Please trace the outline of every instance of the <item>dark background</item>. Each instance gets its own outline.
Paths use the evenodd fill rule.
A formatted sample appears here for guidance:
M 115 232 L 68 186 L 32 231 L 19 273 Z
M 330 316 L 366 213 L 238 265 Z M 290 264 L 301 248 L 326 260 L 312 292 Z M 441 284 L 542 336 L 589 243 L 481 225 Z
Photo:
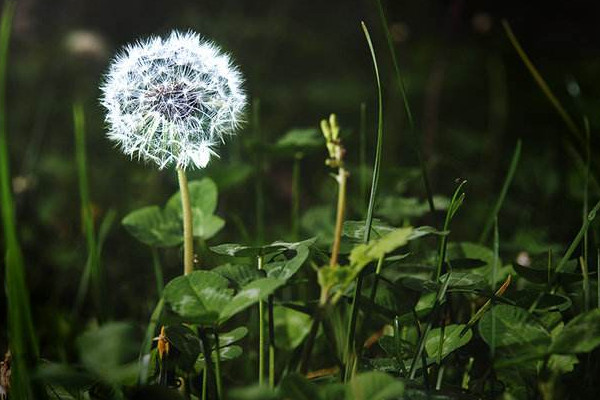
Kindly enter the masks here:
M 255 158 L 291 128 L 314 127 L 331 112 L 338 113 L 351 171 L 349 218 L 361 219 L 363 202 L 357 182 L 359 111 L 361 102 L 367 103 L 368 163 L 372 163 L 376 130 L 376 89 L 370 54 L 360 26 L 361 19 L 369 26 L 378 58 L 384 90 L 385 146 L 380 196 L 426 197 L 416 171 L 417 159 L 407 137 L 407 124 L 384 35 L 374 1 L 141 1 L 22 0 L 18 1 L 10 52 L 7 99 L 9 138 L 18 215 L 36 323 L 45 344 L 70 337 L 72 329 L 69 311 L 87 254 L 80 219 L 71 107 L 76 99 L 85 103 L 91 193 L 98 221 L 112 208 L 122 217 L 138 207 L 164 203 L 177 188 L 175 174 L 126 159 L 105 137 L 98 87 L 112 55 L 124 44 L 152 34 L 164 34 L 173 29 L 193 29 L 218 43 L 231 53 L 244 74 L 250 100 L 260 99 L 260 144 L 249 125 L 219 150 L 221 155 L 207 170 L 191 173 L 192 177 L 211 176 L 220 187 L 219 214 L 228 222 L 224 230 L 209 243 L 256 241 Z M 586 115 L 590 122 L 594 160 L 600 116 L 600 48 L 599 7 L 592 1 L 383 1 L 435 193 L 450 197 L 457 178 L 467 179 L 467 199 L 452 232 L 456 240 L 476 240 L 504 179 L 517 138 L 524 140 L 521 162 L 499 219 L 503 250 L 511 257 L 519 250 L 541 251 L 556 243 L 566 244 L 580 228 L 583 183 L 566 126 L 534 82 L 505 35 L 500 20 L 506 17 L 524 48 L 578 125 Z M 116 223 L 108 239 L 103 258 L 109 297 L 116 316 L 145 320 L 154 302 L 154 286 L 149 253 Z M 292 157 L 265 155 L 266 230 L 262 242 L 289 238 Z M 323 164 L 325 149 L 308 154 L 302 163 L 301 210 L 304 215 L 318 206 L 333 205 L 335 188 Z M 178 255 L 176 251 L 164 253 L 167 278 L 179 274 Z M 438 224 L 442 215 L 413 219 L 413 224 Z M 567 92 L 568 79 L 577 80 L 581 95 L 573 97 Z M 227 179 L 239 165 L 248 171 L 232 184 Z M 309 222 L 303 221 L 303 237 L 313 234 Z M 591 190 L 592 201 L 599 192 Z

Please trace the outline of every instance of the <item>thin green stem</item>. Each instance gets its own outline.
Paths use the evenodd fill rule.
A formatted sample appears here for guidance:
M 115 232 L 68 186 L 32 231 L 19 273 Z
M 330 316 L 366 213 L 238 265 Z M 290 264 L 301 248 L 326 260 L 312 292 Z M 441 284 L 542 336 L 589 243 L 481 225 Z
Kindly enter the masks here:
M 274 314 L 273 295 L 268 296 L 268 324 L 269 346 L 269 384 L 270 388 L 275 388 L 275 335 L 274 318 Z
M 259 385 L 263 386 L 264 382 L 265 358 L 265 336 L 264 327 L 265 323 L 264 308 L 264 301 L 260 299 L 258 303 L 259 317 L 259 347 L 258 351 L 259 363 Z M 257 267 L 259 271 L 263 269 L 263 265 L 264 259 L 262 255 L 257 256 Z
M 214 330 L 215 349 L 216 353 L 215 366 L 215 373 L 217 392 L 218 399 L 223 399 L 222 392 L 222 386 L 221 365 L 220 348 L 219 339 L 219 335 L 217 329 Z
M 338 198 L 336 216 L 336 221 L 333 245 L 332 248 L 332 254 L 330 260 L 330 266 L 334 267 L 338 265 L 338 258 L 340 249 L 342 232 L 346 205 L 346 192 L 348 173 L 343 166 L 338 169 L 338 174 L 336 178 L 338 185 Z
M 496 217 L 494 224 L 494 246 L 493 250 L 494 254 L 492 266 L 492 290 L 495 291 L 496 287 L 497 271 L 499 259 L 499 236 L 498 221 Z M 492 331 L 490 348 L 492 361 L 494 361 L 495 357 L 496 345 L 496 330 L 495 307 L 495 300 L 492 296 L 491 303 L 491 319 Z
M 156 283 L 157 294 L 159 298 L 162 296 L 162 292 L 164 287 L 164 279 L 163 274 L 162 265 L 160 261 L 160 256 L 157 248 L 153 246 L 151 248 L 153 264 Z
M 211 346 L 205 330 L 204 328 L 198 328 L 198 335 L 202 344 L 202 349 L 205 361 L 205 366 L 204 366 L 206 373 L 206 378 L 203 380 L 203 396 L 209 396 L 208 387 L 211 381 L 211 375 L 215 375 L 215 369 L 213 364 L 211 350 Z M 206 395 L 204 392 L 206 390 Z M 218 347 L 217 350 L 218 353 Z
M 454 193 L 447 211 L 444 223 L 443 230 L 445 232 L 449 231 L 450 222 L 460 206 L 464 198 L 464 192 L 462 192 L 462 188 L 467 182 L 463 180 L 456 189 Z M 435 281 L 437 282 L 440 278 L 445 260 L 448 240 L 448 235 L 446 234 L 440 237 L 438 252 L 437 266 L 436 270 Z
M 479 239 L 479 243 L 484 243 L 487 239 L 488 235 L 491 230 L 505 199 L 506 195 L 514 177 L 515 172 L 519 162 L 521 153 L 521 140 L 519 139 L 516 145 L 508 172 L 497 200 L 487 220 Z
M 177 168 L 178 180 L 180 188 L 182 208 L 183 222 L 184 252 L 184 276 L 192 272 L 194 268 L 194 252 L 193 245 L 194 247 L 193 230 L 193 220 L 190 197 L 188 183 L 185 171 L 183 169 Z
M 208 370 L 206 366 L 205 367 L 203 370 L 202 379 L 202 388 L 201 399 L 203 400 L 207 400 L 207 395 L 208 375 Z

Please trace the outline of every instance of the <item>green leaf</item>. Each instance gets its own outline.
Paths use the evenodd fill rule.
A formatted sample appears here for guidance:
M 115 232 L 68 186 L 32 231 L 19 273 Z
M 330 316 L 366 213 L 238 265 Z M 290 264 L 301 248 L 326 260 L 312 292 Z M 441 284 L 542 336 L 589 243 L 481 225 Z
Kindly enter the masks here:
M 177 364 L 184 370 L 187 371 L 191 370 L 201 351 L 201 344 L 197 335 L 189 327 L 179 324 L 178 325 L 165 326 L 165 335 L 172 346 L 178 350 Z
M 216 184 L 209 178 L 202 178 L 204 179 L 189 182 L 188 186 L 190 195 L 190 200 L 192 209 L 197 209 L 207 215 L 211 215 L 216 211 L 218 196 L 218 190 Z M 181 202 L 181 193 L 177 192 L 168 200 L 166 209 L 176 211 L 180 216 L 182 215 Z
M 139 367 L 137 361 L 139 345 L 135 339 L 135 332 L 131 324 L 119 322 L 105 324 L 99 328 L 85 332 L 77 339 L 76 344 L 81 362 L 85 367 L 106 382 L 112 384 L 118 384 L 133 383 L 137 377 Z
M 446 262 L 447 265 L 451 266 L 452 269 L 470 269 L 479 268 L 487 264 L 485 261 L 477 259 L 469 258 L 455 258 Z
M 315 385 L 310 382 L 304 377 L 296 373 L 292 373 L 285 376 L 279 386 L 279 395 L 287 400 L 320 400 L 321 398 Z
M 293 350 L 301 344 L 310 331 L 311 316 L 301 312 L 282 306 L 275 306 L 273 311 L 274 317 L 275 336 L 277 341 L 277 348 L 285 350 Z
M 363 240 L 365 229 L 365 220 L 356 221 L 348 220 L 349 221 L 344 221 L 342 234 L 347 237 L 362 242 Z M 372 222 L 371 229 L 371 237 L 375 239 L 379 238 L 388 233 L 392 232 L 395 228 L 378 219 L 374 218 Z
M 149 246 L 164 247 L 170 247 L 179 245 L 183 241 L 182 234 L 182 226 L 180 221 L 174 218 L 168 218 L 158 206 L 149 206 L 134 211 L 127 215 L 122 221 L 123 225 L 131 235 L 141 242 Z
M 264 300 L 278 288 L 282 286 L 285 282 L 274 278 L 261 278 L 246 285 L 229 301 L 222 305 L 222 310 L 219 317 L 219 322 L 222 323 L 243 310 L 256 303 L 260 300 Z
M 220 275 L 226 278 L 239 288 L 253 281 L 264 277 L 264 272 L 257 269 L 256 266 L 252 266 L 244 264 L 223 264 L 211 270 L 211 271 Z
M 446 282 L 446 279 L 448 279 L 448 286 L 449 290 L 461 290 L 478 289 L 482 289 L 486 287 L 486 282 L 485 278 L 481 275 L 473 273 L 463 272 L 452 272 L 445 274 L 440 277 L 440 282 Z
M 206 240 L 211 238 L 219 232 L 225 225 L 225 221 L 221 218 L 213 214 L 207 214 L 203 211 L 197 208 L 192 208 L 193 222 L 193 233 L 194 237 L 202 238 Z
M 228 243 L 215 246 L 210 248 L 214 253 L 236 257 L 256 257 L 280 251 L 289 250 L 296 250 L 301 246 L 311 246 L 316 240 L 316 238 L 311 238 L 306 240 L 298 242 L 289 242 L 277 241 L 267 245 L 261 246 L 248 246 L 236 243 Z
M 309 255 L 309 249 L 306 245 L 301 245 L 296 248 L 296 252 L 295 256 L 288 260 L 275 262 L 266 264 L 264 267 L 268 277 L 274 278 L 286 281 L 290 279 L 297 272 L 307 259 Z
M 406 219 L 417 218 L 422 216 L 430 212 L 428 201 L 420 201 L 418 198 L 410 197 L 386 196 L 381 198 L 380 204 L 377 210 L 376 214 L 383 217 L 393 223 L 400 223 Z M 436 210 L 446 210 L 450 202 L 448 198 L 443 196 L 433 196 L 434 205 Z
M 294 153 L 300 151 L 309 151 L 323 146 L 324 144 L 323 137 L 321 136 L 316 128 L 297 128 L 289 131 L 280 138 L 274 146 L 274 150 L 277 152 Z
M 600 309 L 593 310 L 579 315 L 569 322 L 565 326 L 554 339 L 550 348 L 551 353 L 568 354 L 585 353 L 591 351 L 600 345 Z
M 238 327 L 229 332 L 219 335 L 219 343 L 221 348 L 228 346 L 243 339 L 248 333 L 248 329 L 245 327 Z
M 237 345 L 230 345 L 232 346 L 220 347 L 219 352 L 220 362 L 225 362 L 233 360 L 239 358 L 243 353 L 243 348 Z M 200 354 L 196 360 L 194 367 L 197 372 L 200 372 L 205 366 L 205 359 L 203 354 Z M 216 362 L 216 350 L 212 350 L 211 355 L 213 362 Z
M 354 379 L 351 380 L 347 388 L 346 400 L 388 400 L 400 398 L 404 393 L 404 383 L 384 373 L 375 371 L 358 374 Z
M 525 309 L 513 306 L 501 304 L 493 307 L 493 313 L 492 310 L 485 313 L 479 322 L 479 332 L 484 341 L 490 346 L 492 343 L 492 314 L 495 321 L 495 338 L 494 343 L 496 347 L 506 347 L 521 348 L 525 350 L 544 353 L 550 343 L 550 335 L 547 330 L 528 313 Z
M 275 400 L 280 399 L 275 389 L 270 388 L 266 385 L 255 385 L 250 387 L 240 388 L 235 388 L 228 392 L 228 397 L 232 400 Z
M 371 241 L 367 244 L 362 244 L 357 246 L 351 251 L 349 259 L 353 268 L 357 269 L 361 269 L 369 263 L 375 261 L 407 243 L 413 230 L 412 226 L 404 228 L 398 228 L 378 239 Z
M 444 332 L 444 336 L 442 346 L 442 359 L 457 349 L 467 344 L 472 339 L 472 333 L 471 329 L 468 329 L 465 334 L 461 336 L 461 332 L 465 326 L 464 324 L 453 324 L 445 327 Z M 430 331 L 427 337 L 425 345 L 426 350 L 429 357 L 437 359 L 440 343 L 441 328 L 435 328 Z
M 213 272 L 207 271 L 195 271 L 190 274 L 178 277 L 169 282 L 165 288 L 163 293 L 163 297 L 167 306 L 187 323 L 193 323 L 203 325 L 208 325 L 216 323 L 219 319 L 219 315 L 226 305 L 230 304 L 233 297 L 232 290 L 227 288 L 228 283 L 227 279 Z

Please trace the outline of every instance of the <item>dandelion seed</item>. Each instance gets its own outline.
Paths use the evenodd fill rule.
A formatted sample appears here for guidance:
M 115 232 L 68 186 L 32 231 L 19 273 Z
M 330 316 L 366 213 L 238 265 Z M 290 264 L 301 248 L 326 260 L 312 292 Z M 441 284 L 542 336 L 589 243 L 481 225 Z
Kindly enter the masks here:
M 127 155 L 157 164 L 160 169 L 172 166 L 184 170 L 190 167 L 205 168 L 212 156 L 216 156 L 214 149 L 226 136 L 234 134 L 242 122 L 246 99 L 242 86 L 243 80 L 239 71 L 232 63 L 230 57 L 211 42 L 203 39 L 197 33 L 173 31 L 166 39 L 152 37 L 127 46 L 113 60 L 103 85 L 101 103 L 107 110 L 108 137 Z

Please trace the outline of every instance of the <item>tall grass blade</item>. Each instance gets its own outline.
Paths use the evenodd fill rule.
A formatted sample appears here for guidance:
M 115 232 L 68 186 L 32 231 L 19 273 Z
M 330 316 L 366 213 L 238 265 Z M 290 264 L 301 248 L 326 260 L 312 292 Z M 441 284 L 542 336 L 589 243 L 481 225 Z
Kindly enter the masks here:
M 506 20 L 502 20 L 502 24 L 506 34 L 519 56 L 542 91 L 554 107 L 580 145 L 584 143 L 584 136 L 579 128 L 554 94 L 546 82 L 530 59 L 523 49 L 517 38 L 514 34 L 510 25 Z
M 508 172 L 497 200 L 487 220 L 479 239 L 479 243 L 484 243 L 487 239 L 489 233 L 492 228 L 505 199 L 506 195 L 511 184 L 520 159 L 522 143 L 520 139 L 519 139 L 515 148 Z
M 600 209 L 600 201 L 598 201 L 588 214 L 579 231 L 567 250 L 559 262 L 556 268 L 555 273 L 561 272 L 565 265 L 572 255 L 582 240 L 591 223 L 596 217 L 597 213 Z
M 75 152 L 81 208 L 82 223 L 86 241 L 87 255 L 87 260 L 77 294 L 75 305 L 75 310 L 78 310 L 87 295 L 89 289 L 91 286 L 92 294 L 92 298 L 98 312 L 103 316 L 103 307 L 101 299 L 100 267 L 92 209 L 89 192 L 89 186 L 87 166 L 87 159 L 85 145 L 85 117 L 83 105 L 78 102 L 73 105 L 73 116 L 75 143 Z
M 382 27 L 385 33 L 392 60 L 397 82 L 401 93 L 405 110 L 409 124 L 410 130 L 410 138 L 415 152 L 417 156 L 426 193 L 429 207 L 431 212 L 435 212 L 435 208 L 433 198 L 433 194 L 431 188 L 426 166 L 422 155 L 420 143 L 416 133 L 415 124 L 413 116 L 407 96 L 403 77 L 400 70 L 391 34 L 389 30 L 386 17 L 382 5 L 381 0 L 375 0 L 378 10 Z
M 9 348 L 12 354 L 11 377 L 11 398 L 20 399 L 31 399 L 35 391 L 36 398 L 44 397 L 43 392 L 34 390 L 31 385 L 30 376 L 30 370 L 35 367 L 39 354 L 38 345 L 31 314 L 29 295 L 26 284 L 24 262 L 16 227 L 14 201 L 12 195 L 8 148 L 6 114 L 6 86 L 7 64 L 10 35 L 15 6 L 14 1 L 9 1 L 4 4 L 0 25 L 0 192 L 2 219 L 2 226 L 6 252 L 5 265 L 5 286 L 7 301 L 7 313 Z
M 373 45 L 367 26 L 361 20 L 361 26 L 368 44 L 373 63 L 377 86 L 378 94 L 378 121 L 376 151 L 370 195 L 365 222 L 365 228 L 363 242 L 368 243 L 370 237 L 375 201 L 380 173 L 383 141 L 383 100 L 381 83 L 377 61 Z M 355 334 L 361 293 L 363 278 L 362 272 L 357 279 L 352 303 L 346 342 L 344 359 L 343 361 L 345 365 L 344 380 L 349 380 L 353 363 L 351 357 L 353 356 L 355 347 Z

